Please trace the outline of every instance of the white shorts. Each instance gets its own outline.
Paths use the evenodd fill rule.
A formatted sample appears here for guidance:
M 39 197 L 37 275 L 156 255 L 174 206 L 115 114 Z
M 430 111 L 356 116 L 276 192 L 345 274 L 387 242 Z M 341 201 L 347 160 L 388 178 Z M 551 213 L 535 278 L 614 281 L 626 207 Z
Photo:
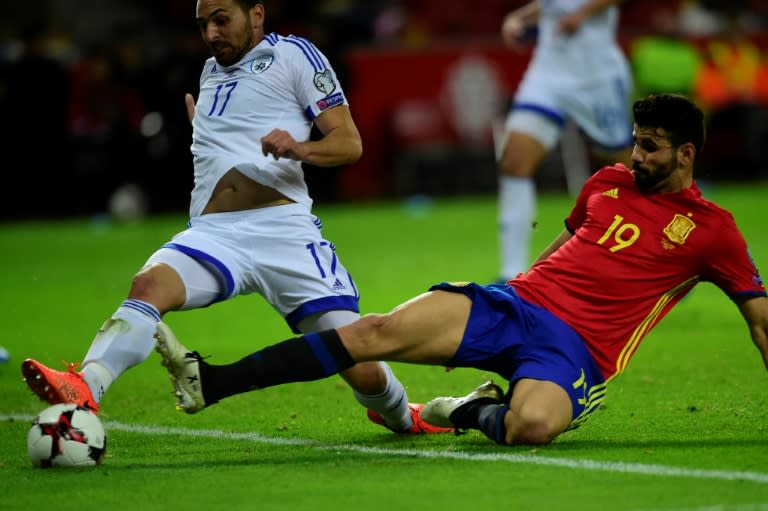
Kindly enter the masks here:
M 359 311 L 359 294 L 350 274 L 336 256 L 334 245 L 322 237 L 320 220 L 303 205 L 291 204 L 254 210 L 209 214 L 191 219 L 189 227 L 178 234 L 148 259 L 147 264 L 161 262 L 174 268 L 185 283 L 188 297 L 184 309 L 206 306 L 239 295 L 259 293 L 284 317 L 291 328 L 298 333 L 297 324 L 308 316 L 335 310 Z M 212 295 L 209 290 L 199 290 L 200 296 L 193 295 L 198 288 L 192 283 L 200 272 L 210 273 L 217 280 L 218 296 Z M 178 257 L 178 252 L 182 252 L 196 261 Z
M 581 71 L 578 75 L 563 73 L 552 61 L 533 59 L 519 86 L 505 123 L 505 129 L 523 132 L 537 139 L 545 148 L 550 149 L 557 143 L 567 122 L 573 121 L 592 143 L 607 151 L 622 149 L 632 145 L 632 125 L 630 104 L 632 89 L 632 82 L 628 66 L 621 56 L 608 54 L 600 64 L 600 72 Z

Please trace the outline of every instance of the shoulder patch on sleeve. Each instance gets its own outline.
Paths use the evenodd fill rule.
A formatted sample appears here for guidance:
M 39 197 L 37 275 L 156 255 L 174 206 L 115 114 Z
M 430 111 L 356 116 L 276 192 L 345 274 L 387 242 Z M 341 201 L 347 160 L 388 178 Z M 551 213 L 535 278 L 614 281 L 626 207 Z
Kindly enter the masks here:
M 323 71 L 316 73 L 314 77 L 313 82 L 316 88 L 320 91 L 328 96 L 334 92 L 337 87 L 332 75 L 331 70 L 327 69 Z

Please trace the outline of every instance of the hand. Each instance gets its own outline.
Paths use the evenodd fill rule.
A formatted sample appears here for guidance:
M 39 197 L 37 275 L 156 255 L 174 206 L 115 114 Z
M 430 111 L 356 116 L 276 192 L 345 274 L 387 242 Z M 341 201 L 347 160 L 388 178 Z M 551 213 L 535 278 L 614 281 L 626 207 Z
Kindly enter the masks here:
M 264 156 L 271 154 L 275 160 L 282 158 L 287 158 L 300 161 L 306 160 L 306 151 L 301 150 L 304 146 L 296 141 L 286 130 L 275 129 L 261 139 L 262 147 L 262 152 Z
M 195 102 L 194 98 L 191 93 L 186 93 L 184 97 L 188 118 L 191 125 L 194 118 L 195 112 Z
M 525 49 L 525 45 L 523 41 L 526 31 L 526 24 L 521 17 L 514 13 L 510 13 L 504 18 L 501 31 L 502 39 L 506 46 L 516 51 L 522 51 Z

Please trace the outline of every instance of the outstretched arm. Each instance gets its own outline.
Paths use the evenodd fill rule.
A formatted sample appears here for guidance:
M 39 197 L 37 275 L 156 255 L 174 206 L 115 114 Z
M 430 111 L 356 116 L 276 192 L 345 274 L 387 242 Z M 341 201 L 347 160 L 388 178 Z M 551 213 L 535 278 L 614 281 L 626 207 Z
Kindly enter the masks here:
M 768 370 L 768 298 L 764 297 L 756 297 L 737 303 L 737 304 L 749 328 L 752 340 L 762 355 L 763 361 Z
M 570 240 L 573 235 L 565 228 L 545 249 L 537 258 L 534 262 L 534 265 L 539 262 L 545 259 L 557 250 L 569 240 Z

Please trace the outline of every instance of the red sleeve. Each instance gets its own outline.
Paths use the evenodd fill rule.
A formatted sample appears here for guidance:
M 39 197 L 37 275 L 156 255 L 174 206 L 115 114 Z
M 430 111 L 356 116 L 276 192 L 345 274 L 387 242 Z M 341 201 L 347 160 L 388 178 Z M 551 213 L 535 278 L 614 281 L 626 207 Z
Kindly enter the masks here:
M 718 234 L 718 241 L 713 249 L 707 262 L 707 268 L 702 276 L 703 280 L 710 281 L 716 285 L 732 298 L 748 296 L 766 296 L 766 289 L 754 261 L 750 255 L 746 242 L 729 214 Z

